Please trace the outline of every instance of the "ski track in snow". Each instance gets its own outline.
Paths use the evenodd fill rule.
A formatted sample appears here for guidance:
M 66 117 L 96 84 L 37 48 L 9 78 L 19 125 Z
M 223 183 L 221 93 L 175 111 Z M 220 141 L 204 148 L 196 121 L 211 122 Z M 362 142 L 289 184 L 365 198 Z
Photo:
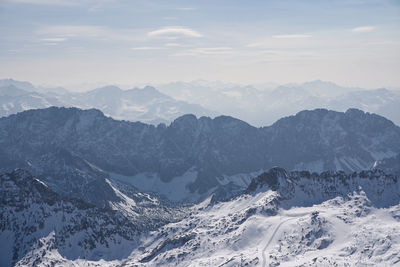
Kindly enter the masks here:
M 270 238 L 263 249 L 262 254 L 262 266 L 265 267 L 267 266 L 267 258 L 268 258 L 266 254 L 267 250 L 269 246 L 273 240 L 280 227 L 285 223 L 291 220 L 297 219 L 297 217 L 293 218 L 290 218 L 280 222 L 275 229 Z

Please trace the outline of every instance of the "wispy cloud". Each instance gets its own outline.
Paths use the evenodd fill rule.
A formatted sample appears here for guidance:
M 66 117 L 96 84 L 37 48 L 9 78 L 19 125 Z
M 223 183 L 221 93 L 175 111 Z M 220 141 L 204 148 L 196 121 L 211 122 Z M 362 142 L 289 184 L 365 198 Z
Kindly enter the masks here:
M 53 38 L 43 37 L 41 39 L 54 42 L 59 42 L 66 39 L 90 39 L 107 41 L 133 41 L 138 39 L 138 36 L 135 31 L 127 29 L 114 29 L 107 27 L 102 26 L 82 25 L 56 25 L 52 26 L 47 26 L 40 28 L 34 32 L 36 35 L 43 36 L 57 36 Z
M 167 43 L 163 45 L 166 47 L 184 47 L 187 46 L 179 43 L 178 43 Z
M 281 50 L 262 50 L 258 52 L 261 54 L 266 55 L 276 55 L 282 52 Z
M 273 38 L 280 39 L 294 39 L 309 38 L 313 36 L 309 34 L 285 34 L 283 35 L 276 35 L 272 36 Z
M 190 49 L 171 55 L 174 56 L 189 56 L 208 55 L 226 55 L 231 54 L 233 53 L 233 49 L 230 47 L 209 47 L 205 48 L 198 48 Z
M 104 27 L 99 26 L 81 25 L 55 25 L 53 26 L 46 26 L 41 28 L 36 31 L 37 34 L 44 35 L 54 35 L 66 37 L 75 37 L 79 36 L 92 37 L 105 35 L 107 33 L 107 29 Z
M 49 42 L 57 43 L 59 42 L 63 42 L 67 40 L 67 38 L 58 37 L 55 37 L 51 38 L 41 38 L 40 41 Z
M 163 48 L 161 47 L 157 47 L 147 46 L 144 46 L 140 47 L 131 47 L 131 50 L 158 50 Z
M 211 55 L 215 55 L 228 54 L 232 53 L 233 49 L 230 47 L 209 47 L 207 48 L 198 48 L 192 49 L 192 51 L 198 54 Z
M 147 34 L 150 37 L 181 37 L 179 36 L 188 37 L 194 37 L 196 38 L 203 37 L 203 35 L 196 31 L 190 28 L 184 27 L 177 26 L 173 27 L 166 27 L 162 28 L 152 31 Z
M 364 26 L 360 27 L 357 27 L 352 29 L 352 32 L 359 33 L 371 32 L 372 31 L 376 29 L 376 27 L 374 26 Z
M 164 20 L 178 20 L 178 17 L 163 17 Z

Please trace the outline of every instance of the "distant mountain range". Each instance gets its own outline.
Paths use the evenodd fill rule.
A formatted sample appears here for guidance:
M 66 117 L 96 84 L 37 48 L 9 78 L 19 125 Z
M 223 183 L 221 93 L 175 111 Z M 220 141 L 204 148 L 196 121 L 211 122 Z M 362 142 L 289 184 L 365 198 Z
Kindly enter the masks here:
M 330 82 L 314 81 L 301 84 L 275 85 L 276 84 L 238 85 L 228 83 L 200 81 L 188 82 L 178 82 L 157 85 L 157 89 L 149 86 L 127 90 L 123 90 L 115 86 L 108 86 L 81 93 L 73 93 L 61 87 L 53 88 L 36 87 L 28 82 L 22 82 L 9 79 L 0 80 L 0 116 L 5 116 L 25 110 L 55 106 L 65 107 L 94 108 L 101 110 L 106 115 L 117 119 L 142 122 L 154 124 L 163 123 L 169 124 L 176 118 L 185 114 L 193 114 L 199 117 L 204 116 L 214 117 L 221 114 L 235 117 L 259 127 L 271 124 L 282 117 L 289 116 L 306 109 L 323 108 L 340 111 L 345 111 L 350 108 L 356 108 L 364 111 L 378 114 L 387 118 L 400 125 L 400 90 L 379 89 L 369 90 L 358 88 L 343 87 Z
M 74 196 L 101 207 L 107 206 L 107 202 L 116 200 L 115 193 L 104 179 L 109 178 L 126 181 L 142 191 L 152 191 L 175 201 L 197 201 L 207 196 L 218 187 L 242 188 L 248 185 L 252 176 L 274 166 L 281 166 L 290 170 L 306 170 L 318 172 L 329 170 L 342 170 L 350 172 L 373 168 L 376 163 L 398 156 L 400 152 L 400 128 L 383 117 L 349 108 L 345 113 L 321 109 L 300 112 L 294 116 L 283 118 L 269 127 L 257 128 L 232 117 L 220 116 L 213 119 L 206 117 L 197 118 L 193 115 L 185 115 L 176 119 L 169 127 L 162 124 L 155 126 L 138 122 L 118 121 L 105 116 L 98 109 L 82 110 L 75 108 L 51 108 L 27 111 L 0 119 L 0 171 L 5 172 L 17 168 L 23 168 L 32 172 L 62 195 Z M 98 191 L 102 191 L 102 198 L 98 197 Z
M 0 116 L 5 116 L 30 109 L 45 108 L 52 106 L 67 107 L 94 108 L 100 109 L 107 115 L 117 119 L 136 121 L 140 121 L 154 124 L 165 123 L 169 123 L 175 118 L 188 113 L 195 114 L 199 116 L 214 116 L 218 113 L 206 109 L 196 104 L 192 104 L 182 101 L 178 101 L 158 91 L 153 87 L 147 86 L 141 89 L 137 88 L 129 90 L 123 90 L 115 86 L 108 86 L 81 93 L 73 93 L 61 88 L 54 88 L 50 89 L 40 88 L 36 88 L 28 82 L 21 82 L 10 79 L 5 80 L 0 80 Z
M 177 82 L 166 84 L 162 84 L 157 87 L 160 91 L 173 96 L 177 99 L 188 102 L 200 104 L 206 108 L 212 108 L 220 113 L 236 117 L 256 126 L 261 126 L 270 125 L 281 117 L 293 115 L 302 110 L 308 109 L 325 108 L 340 111 L 345 111 L 350 108 L 356 108 L 368 112 L 372 112 L 386 117 L 399 125 L 400 123 L 400 90 L 394 90 L 382 89 L 369 90 L 358 88 L 342 87 L 331 82 L 319 81 L 306 82 L 302 84 L 276 85 L 239 85 L 200 81 L 192 82 Z

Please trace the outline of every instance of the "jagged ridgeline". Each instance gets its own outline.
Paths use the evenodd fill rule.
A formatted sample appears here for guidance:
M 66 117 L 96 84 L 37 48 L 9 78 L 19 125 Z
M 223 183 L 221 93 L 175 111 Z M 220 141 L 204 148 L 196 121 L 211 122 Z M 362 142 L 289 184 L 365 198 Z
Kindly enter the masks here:
M 3 173 L 19 167 L 28 170 L 51 186 L 58 193 L 79 198 L 101 207 L 107 206 L 109 201 L 116 201 L 118 198 L 107 182 L 106 178 L 118 179 L 133 185 L 142 191 L 154 191 L 165 196 L 174 201 L 196 201 L 206 198 L 215 188 L 242 189 L 249 184 L 251 177 L 274 166 L 278 166 L 291 170 L 306 170 L 320 172 L 327 170 L 342 170 L 346 172 L 358 171 L 372 168 L 374 164 L 390 170 L 397 161 L 396 157 L 400 151 L 400 128 L 383 117 L 353 109 L 343 113 L 321 109 L 300 112 L 294 116 L 283 118 L 268 127 L 257 128 L 235 118 L 222 116 L 213 119 L 206 117 L 197 118 L 192 115 L 185 115 L 178 118 L 168 126 L 162 124 L 155 126 L 137 122 L 118 121 L 105 116 L 98 110 L 82 110 L 75 108 L 51 108 L 27 111 L 0 119 L 0 169 Z

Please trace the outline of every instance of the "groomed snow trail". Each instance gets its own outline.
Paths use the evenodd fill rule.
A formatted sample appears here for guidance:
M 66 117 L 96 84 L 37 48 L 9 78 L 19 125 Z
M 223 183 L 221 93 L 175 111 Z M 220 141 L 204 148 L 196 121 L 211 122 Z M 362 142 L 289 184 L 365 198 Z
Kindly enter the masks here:
M 297 218 L 297 217 L 295 218 L 290 218 L 280 222 L 275 229 L 270 238 L 266 244 L 262 252 L 262 265 L 263 267 L 267 267 L 267 258 L 268 258 L 266 254 L 268 248 L 275 236 L 280 227 L 285 223 L 291 220 L 293 220 Z

